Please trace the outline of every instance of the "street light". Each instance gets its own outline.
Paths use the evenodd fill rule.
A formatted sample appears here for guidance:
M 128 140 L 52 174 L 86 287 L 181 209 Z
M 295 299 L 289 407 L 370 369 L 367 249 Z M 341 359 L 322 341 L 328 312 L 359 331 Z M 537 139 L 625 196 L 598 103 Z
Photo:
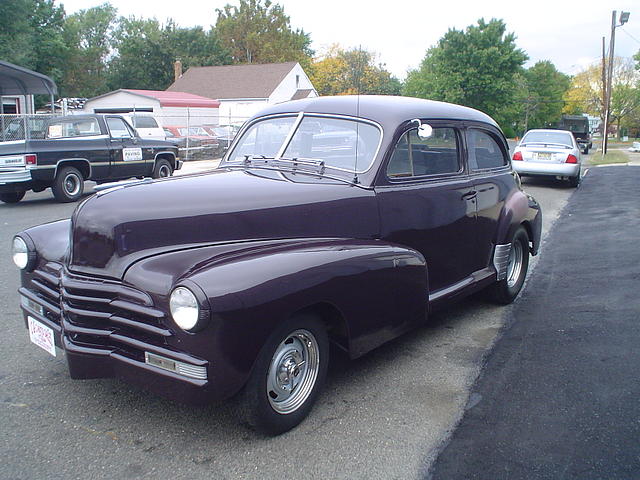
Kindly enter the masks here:
M 616 11 L 612 11 L 612 22 L 609 55 L 609 61 L 606 84 L 603 87 L 605 110 L 604 115 L 603 146 L 602 150 L 603 154 L 603 158 L 607 151 L 608 143 L 608 138 L 607 133 L 609 125 L 610 111 L 610 105 L 612 93 L 612 79 L 615 43 L 615 29 L 625 24 L 629 20 L 630 12 L 621 12 L 620 17 L 620 24 L 616 26 Z M 603 58 L 603 66 L 604 64 L 604 56 Z

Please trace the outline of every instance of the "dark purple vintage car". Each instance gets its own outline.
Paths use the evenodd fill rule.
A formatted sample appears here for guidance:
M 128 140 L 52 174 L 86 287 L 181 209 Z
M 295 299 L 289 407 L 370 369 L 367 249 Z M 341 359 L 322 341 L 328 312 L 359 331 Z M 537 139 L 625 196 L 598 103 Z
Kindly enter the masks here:
M 54 356 L 64 350 L 72 378 L 117 377 L 181 402 L 201 404 L 236 396 L 251 423 L 272 435 L 294 428 L 309 412 L 325 379 L 331 343 L 356 358 L 425 321 L 433 310 L 484 288 L 498 302 L 509 303 L 518 295 L 525 279 L 530 255 L 538 253 L 542 214 L 536 201 L 521 190 L 518 177 L 511 169 L 506 140 L 494 120 L 479 111 L 455 105 L 402 97 L 348 96 L 305 99 L 269 107 L 244 125 L 217 171 L 118 187 L 95 194 L 77 207 L 71 219 L 34 227 L 18 234 L 13 242 L 14 260 L 22 270 L 21 304 L 31 340 Z

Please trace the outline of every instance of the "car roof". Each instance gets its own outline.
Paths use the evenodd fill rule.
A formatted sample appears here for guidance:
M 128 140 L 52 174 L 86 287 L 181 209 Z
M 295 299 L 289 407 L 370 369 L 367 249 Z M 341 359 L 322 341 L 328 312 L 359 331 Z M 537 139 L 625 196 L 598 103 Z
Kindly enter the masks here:
M 485 123 L 498 127 L 497 123 L 487 114 L 471 108 L 443 102 L 408 97 L 373 95 L 346 95 L 339 96 L 315 97 L 281 103 L 266 108 L 258 113 L 254 118 L 273 114 L 305 112 L 310 113 L 325 113 L 358 117 L 375 121 L 379 123 L 384 127 L 386 125 L 394 128 L 401 123 L 415 118 L 430 119 L 451 119 L 473 121 Z
M 531 132 L 554 133 L 560 132 L 561 133 L 566 133 L 572 136 L 572 132 L 567 130 L 555 129 L 531 129 L 526 132 L 525 135 Z

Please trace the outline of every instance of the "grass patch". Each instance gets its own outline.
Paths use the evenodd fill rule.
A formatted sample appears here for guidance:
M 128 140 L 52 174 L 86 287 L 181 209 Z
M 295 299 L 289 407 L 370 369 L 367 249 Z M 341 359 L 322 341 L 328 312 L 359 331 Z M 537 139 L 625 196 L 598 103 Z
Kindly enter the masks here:
M 618 150 L 609 150 L 603 159 L 601 152 L 593 152 L 589 159 L 589 164 L 594 165 L 612 164 L 627 163 L 629 162 L 629 158 L 626 152 Z

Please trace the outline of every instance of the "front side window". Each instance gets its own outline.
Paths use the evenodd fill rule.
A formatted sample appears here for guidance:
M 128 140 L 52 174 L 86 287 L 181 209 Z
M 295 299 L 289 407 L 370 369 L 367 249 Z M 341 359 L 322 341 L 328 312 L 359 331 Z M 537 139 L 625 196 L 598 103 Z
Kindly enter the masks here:
M 491 135 L 484 131 L 470 128 L 467 132 L 467 137 L 469 153 L 469 165 L 471 170 L 479 170 L 502 167 L 508 165 L 509 161 L 500 147 L 498 143 Z
M 125 123 L 121 118 L 113 117 L 107 117 L 106 120 L 110 133 L 113 138 L 130 138 L 131 134 Z
M 433 127 L 432 135 L 427 138 L 420 138 L 415 128 L 405 132 L 397 143 L 387 168 L 387 176 L 391 179 L 396 179 L 436 175 L 454 174 L 461 171 L 458 141 L 454 128 Z
M 274 158 L 282 151 L 282 159 L 297 160 L 309 160 L 322 161 L 325 166 L 344 171 L 361 173 L 369 169 L 373 162 L 381 141 L 381 130 L 376 126 L 367 122 L 353 119 L 307 115 L 301 118 L 292 116 L 271 118 L 256 122 L 246 130 L 229 156 L 227 162 L 241 161 L 247 156 L 261 158 Z

